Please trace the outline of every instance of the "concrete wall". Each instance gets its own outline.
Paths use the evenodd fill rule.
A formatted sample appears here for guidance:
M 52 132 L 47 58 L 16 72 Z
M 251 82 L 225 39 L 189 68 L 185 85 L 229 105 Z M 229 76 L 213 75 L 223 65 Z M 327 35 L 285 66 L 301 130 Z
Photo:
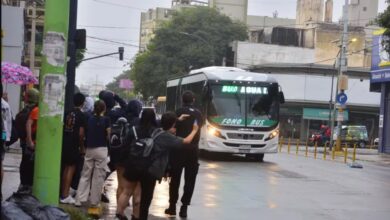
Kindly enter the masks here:
M 284 92 L 285 98 L 288 101 L 293 102 L 324 103 L 329 103 L 332 79 L 331 76 L 327 76 L 302 74 L 276 74 L 272 73 L 271 75 L 278 81 Z M 380 93 L 369 92 L 370 80 L 366 79 L 355 78 L 349 77 L 349 88 L 345 92 L 348 97 L 347 105 L 356 106 L 360 106 L 379 107 L 380 103 Z M 335 77 L 334 82 L 334 93 L 335 91 L 336 79 Z
M 2 42 L 2 61 L 7 61 L 19 64 L 21 64 L 22 58 L 24 39 L 24 21 L 23 8 L 6 6 L 2 4 L 1 9 L 1 25 L 4 35 Z M 19 111 L 20 98 L 20 86 L 8 84 L 3 84 L 4 89 L 8 94 L 10 107 L 14 115 Z
M 297 26 L 301 26 L 308 22 L 321 22 L 323 21 L 324 13 L 324 0 L 297 0 L 297 5 L 296 22 Z
M 247 18 L 247 23 L 249 30 L 255 30 L 262 29 L 266 27 L 282 26 L 293 27 L 294 27 L 295 23 L 295 19 L 281 18 L 276 18 L 265 16 L 260 16 L 248 15 Z
M 364 26 L 375 19 L 377 17 L 378 11 L 378 0 L 351 0 L 350 2 L 348 15 L 349 19 L 349 24 L 355 26 Z
M 220 13 L 222 13 L 228 16 L 232 19 L 234 20 L 238 20 L 244 23 L 248 22 L 247 21 L 247 16 L 248 0 L 209 0 L 209 6 L 215 8 L 216 8 L 222 12 Z
M 315 53 L 314 49 L 303 48 L 297 47 L 292 47 L 275 45 L 255 43 L 243 42 L 235 42 L 234 50 L 235 52 L 235 62 L 237 67 L 241 68 L 245 68 L 252 65 L 258 65 L 270 63 L 309 63 L 314 62 L 314 57 Z

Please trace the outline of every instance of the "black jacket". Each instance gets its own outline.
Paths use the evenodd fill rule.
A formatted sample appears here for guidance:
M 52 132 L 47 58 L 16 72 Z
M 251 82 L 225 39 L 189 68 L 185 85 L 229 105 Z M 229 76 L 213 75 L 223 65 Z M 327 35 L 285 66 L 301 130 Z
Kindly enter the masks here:
M 197 109 L 195 108 L 191 105 L 184 105 L 184 106 L 176 110 L 177 117 L 179 117 L 183 114 L 187 114 L 191 116 L 190 117 L 183 121 L 177 121 L 176 126 L 176 135 L 183 138 L 187 137 L 192 131 L 195 120 L 199 127 L 201 127 L 203 121 L 201 112 Z M 200 138 L 200 128 L 199 130 L 195 136 L 190 145 L 194 145 L 198 146 Z

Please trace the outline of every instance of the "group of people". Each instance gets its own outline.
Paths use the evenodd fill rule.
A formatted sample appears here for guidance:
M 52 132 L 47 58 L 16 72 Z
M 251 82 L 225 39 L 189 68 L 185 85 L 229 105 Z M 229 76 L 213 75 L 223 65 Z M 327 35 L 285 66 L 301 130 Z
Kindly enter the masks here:
M 169 177 L 169 207 L 165 210 L 166 214 L 171 216 L 176 215 L 176 205 L 178 201 L 181 176 L 184 169 L 184 192 L 181 200 L 180 217 L 187 217 L 187 208 L 190 204 L 194 189 L 199 166 L 198 159 L 198 147 L 202 122 L 202 114 L 192 106 L 195 100 L 194 95 L 191 91 L 187 91 L 182 94 L 182 107 L 173 112 L 164 113 L 158 122 L 154 109 L 148 108 L 142 108 L 142 103 L 137 100 L 132 100 L 127 103 L 117 95 L 110 91 L 100 91 L 99 100 L 95 101 L 90 97 L 77 92 L 74 96 L 74 108 L 64 114 L 60 199 L 60 203 L 71 204 L 78 206 L 85 205 L 88 201 L 89 209 L 100 210 L 100 204 L 105 180 L 113 171 L 117 171 L 118 185 L 116 197 L 117 201 L 116 219 L 127 219 L 124 212 L 132 196 L 132 219 L 147 219 L 150 205 L 152 201 L 155 185 L 165 177 Z M 19 134 L 20 142 L 23 153 L 20 169 L 20 176 L 21 184 L 18 192 L 31 192 L 33 181 L 34 154 L 37 126 L 39 92 L 34 89 L 28 89 L 25 98 L 26 107 L 17 116 L 15 122 L 20 124 L 24 119 L 24 133 Z M 142 142 L 141 140 L 151 140 L 152 148 L 148 157 L 140 158 L 132 154 L 134 148 Z M 119 133 L 114 130 L 120 127 Z

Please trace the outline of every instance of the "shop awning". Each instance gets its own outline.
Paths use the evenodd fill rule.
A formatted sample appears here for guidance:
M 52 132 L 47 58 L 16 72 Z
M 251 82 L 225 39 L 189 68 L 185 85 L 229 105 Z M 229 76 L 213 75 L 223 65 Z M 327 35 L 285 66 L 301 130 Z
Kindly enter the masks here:
M 311 108 L 304 108 L 303 111 L 303 119 L 314 120 L 325 120 L 323 121 L 329 120 L 329 109 Z M 349 116 L 348 111 L 346 110 L 344 110 L 344 121 L 347 121 Z M 336 113 L 337 115 L 337 112 Z

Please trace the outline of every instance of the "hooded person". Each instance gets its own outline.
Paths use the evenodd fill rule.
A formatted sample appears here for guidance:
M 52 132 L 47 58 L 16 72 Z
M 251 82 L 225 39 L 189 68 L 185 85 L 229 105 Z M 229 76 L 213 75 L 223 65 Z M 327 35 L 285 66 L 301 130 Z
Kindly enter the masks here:
M 117 140 L 123 140 L 123 137 L 126 136 L 130 128 L 134 126 L 138 126 L 140 120 L 139 116 L 142 109 L 142 105 L 140 101 L 135 99 L 129 101 L 125 109 L 125 117 L 128 124 L 124 124 L 118 123 L 113 125 L 112 130 L 112 134 L 111 139 L 112 140 L 115 135 Z M 124 178 L 123 176 L 126 162 L 128 159 L 129 152 L 129 148 L 121 143 L 116 144 L 120 147 L 114 147 L 115 144 L 111 141 L 110 162 L 113 167 L 117 172 L 118 185 L 117 190 L 117 202 L 123 190 L 124 186 L 123 187 Z M 132 198 L 133 211 L 132 216 L 139 216 L 141 195 L 140 183 L 136 188 Z
M 126 106 L 126 102 L 120 97 L 116 94 L 110 91 L 106 90 L 102 90 L 99 94 L 99 99 L 105 102 L 106 106 L 106 111 L 105 116 L 109 117 L 111 121 L 111 123 L 115 123 L 120 117 L 124 117 L 125 113 Z M 115 108 L 116 104 L 117 103 L 119 104 L 119 108 Z

